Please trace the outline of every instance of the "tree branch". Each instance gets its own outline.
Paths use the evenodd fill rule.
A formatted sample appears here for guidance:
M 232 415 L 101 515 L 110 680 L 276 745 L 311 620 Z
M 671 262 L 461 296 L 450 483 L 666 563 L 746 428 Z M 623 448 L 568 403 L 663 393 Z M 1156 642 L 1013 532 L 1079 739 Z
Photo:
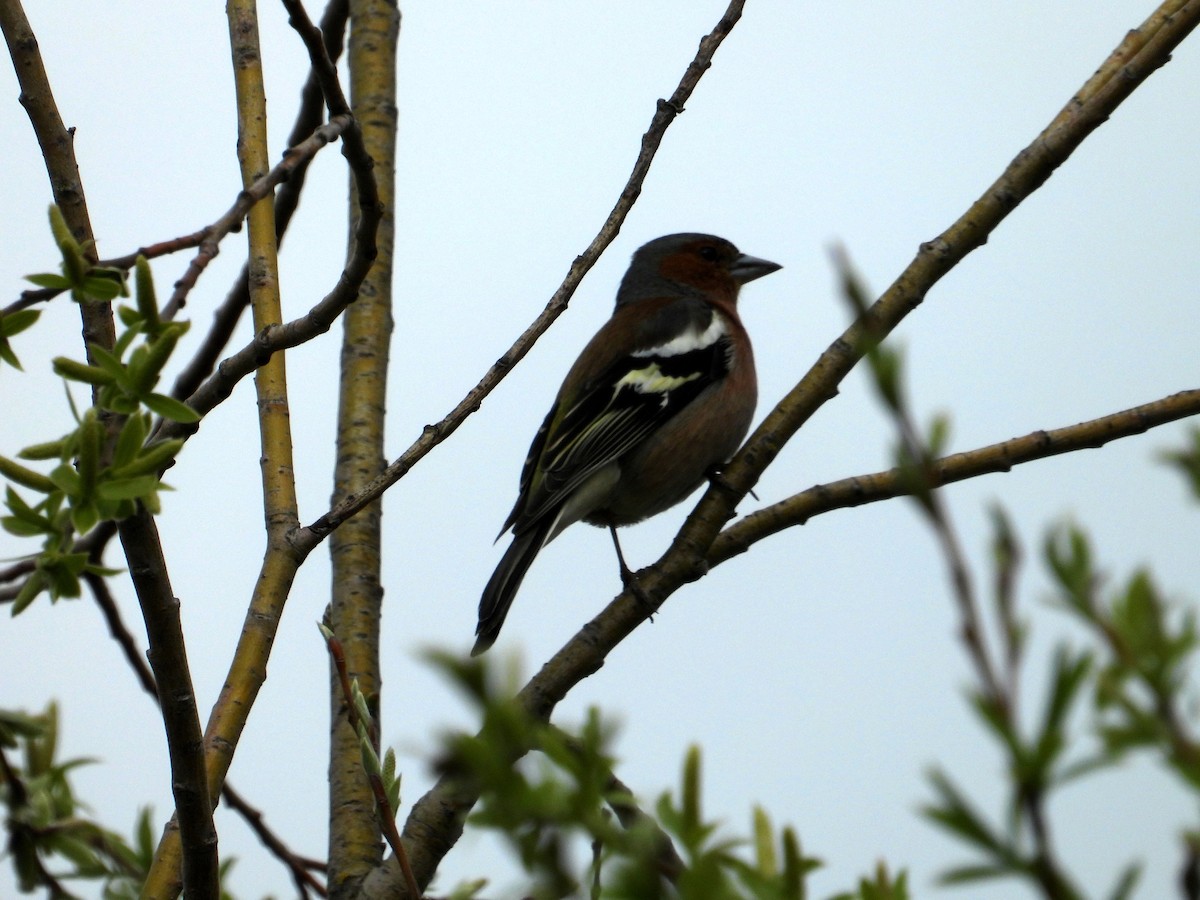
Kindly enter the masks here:
M 73 129 L 66 128 L 58 111 L 39 50 L 37 40 L 18 0 L 0 0 L 0 22 L 21 88 L 20 101 L 28 114 L 45 161 L 54 199 L 73 235 L 80 244 L 87 260 L 96 262 L 95 241 L 73 146 Z M 110 349 L 116 338 L 110 303 L 89 303 L 80 305 L 84 343 L 90 363 L 95 363 L 90 350 L 91 343 Z
M 382 212 L 376 229 L 370 233 L 379 250 L 354 302 L 345 310 L 340 360 L 334 497 L 353 492 L 374 478 L 387 465 L 384 451 L 389 345 L 393 330 L 392 299 L 397 119 L 396 54 L 401 18 L 394 0 L 352 0 L 348 55 L 350 86 L 356 123 L 362 132 L 345 146 L 362 160 L 375 160 L 371 185 L 378 191 L 371 203 Z M 377 774 L 365 779 L 358 735 L 346 720 L 346 697 L 335 672 L 330 682 L 329 789 L 329 884 L 332 894 L 343 894 L 382 859 L 381 832 L 393 848 L 400 846 L 394 815 Z M 380 627 L 384 592 L 382 582 L 382 503 L 369 505 L 333 537 L 329 549 L 332 567 L 329 627 L 343 637 L 342 671 L 349 669 L 378 719 L 382 681 L 379 653 Z M 320 32 L 311 25 L 300 0 L 283 0 L 292 24 L 305 42 L 331 111 L 346 104 L 334 69 L 322 50 Z M 352 183 L 350 206 L 352 227 L 359 228 L 363 203 Z
M 179 602 L 174 596 L 153 517 L 140 505 L 137 513 L 119 522 L 119 531 L 144 618 L 149 642 L 148 658 L 153 671 L 167 737 L 171 768 L 171 785 L 177 812 L 176 822 L 183 850 L 182 877 L 188 897 L 216 900 L 220 892 L 216 835 L 204 755 L 204 747 L 179 614 Z
M 182 400 L 190 396 L 211 373 L 230 339 L 243 311 L 249 304 L 248 268 L 244 265 L 238 278 L 214 316 L 214 322 L 193 358 L 176 379 L 171 396 Z M 311 69 L 301 93 L 301 102 L 287 143 L 290 148 L 299 143 L 319 126 L 324 118 L 325 108 L 324 99 L 316 73 Z M 287 228 L 298 206 L 310 159 L 302 162 L 276 192 L 275 201 L 277 246 L 281 246 Z M 348 14 L 348 0 L 329 0 L 320 24 L 327 55 L 335 63 L 341 53 Z
M 360 205 L 353 250 L 335 288 L 302 319 L 281 326 L 277 301 L 266 319 L 256 306 L 256 338 L 246 349 L 225 360 L 188 401 L 203 414 L 227 396 L 242 376 L 257 369 L 261 404 L 274 407 L 275 424 L 264 424 L 264 458 L 272 460 L 264 470 L 268 531 L 268 546 L 226 681 L 212 711 L 206 731 L 207 759 L 210 789 L 220 788 L 266 673 L 266 665 L 283 610 L 296 573 L 306 554 L 296 553 L 284 536 L 297 526 L 294 485 L 291 472 L 290 445 L 283 405 L 282 357 L 275 358 L 276 351 L 297 344 L 327 330 L 334 319 L 356 297 L 376 255 L 375 235 L 381 215 L 379 196 L 357 125 L 352 122 L 343 135 L 343 153 L 350 164 Z M 180 850 L 176 837 L 166 833 L 144 890 L 147 897 L 173 897 L 178 891 L 171 867 Z M 231 2 L 231 35 L 236 63 L 257 64 L 257 49 L 243 38 L 258 31 L 250 3 Z M 250 284 L 256 286 L 255 253 L 273 255 L 274 243 L 262 237 L 275 232 L 255 225 L 254 210 L 251 214 L 252 258 Z M 334 71 L 321 42 L 306 42 L 324 90 L 328 87 L 326 75 Z M 335 116 L 348 111 L 339 89 L 326 95 L 326 104 Z M 236 75 L 252 81 L 246 88 L 261 91 L 261 79 L 238 69 Z M 263 396 L 265 379 L 275 382 L 268 392 L 276 399 Z M 173 434 L 171 424 L 161 430 Z
M 992 473 L 1010 471 L 1014 466 L 1058 455 L 1101 446 L 1115 440 L 1144 433 L 1149 429 L 1200 414 L 1200 390 L 1188 390 L 1116 413 L 1053 430 L 1038 430 L 1023 436 L 934 460 L 928 474 L 931 489 Z M 857 476 L 814 487 L 745 516 L 718 536 L 705 559 L 713 567 L 746 551 L 756 542 L 793 526 L 802 525 L 816 515 L 910 494 L 911 482 L 898 467 L 886 471 Z

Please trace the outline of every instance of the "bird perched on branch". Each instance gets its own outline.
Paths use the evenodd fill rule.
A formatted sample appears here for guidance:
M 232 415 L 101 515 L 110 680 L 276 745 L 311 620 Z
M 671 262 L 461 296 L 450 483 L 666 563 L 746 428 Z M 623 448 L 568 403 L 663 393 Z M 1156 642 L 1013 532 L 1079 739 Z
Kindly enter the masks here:
M 539 551 L 567 527 L 580 520 L 611 529 L 624 583 L 629 586 L 632 576 L 622 556 L 615 528 L 639 522 L 682 501 L 734 453 L 748 432 L 758 396 L 751 342 L 736 310 L 740 287 L 781 268 L 779 264 L 744 254 L 727 240 L 707 234 L 683 233 L 656 238 L 636 251 L 618 290 L 614 314 L 586 346 L 569 372 L 530 448 L 520 479 L 518 498 L 500 533 L 512 529 L 513 540 L 482 593 L 473 656 L 493 645 L 521 582 Z

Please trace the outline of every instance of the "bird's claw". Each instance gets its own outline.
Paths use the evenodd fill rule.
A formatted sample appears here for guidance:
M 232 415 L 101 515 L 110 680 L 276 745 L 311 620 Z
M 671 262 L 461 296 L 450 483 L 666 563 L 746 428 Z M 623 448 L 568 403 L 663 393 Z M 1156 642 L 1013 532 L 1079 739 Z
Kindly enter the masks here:
M 707 479 L 712 486 L 731 494 L 737 493 L 737 490 L 723 477 L 723 465 L 713 465 L 705 474 Z M 747 493 L 756 501 L 760 500 L 753 489 L 749 489 Z

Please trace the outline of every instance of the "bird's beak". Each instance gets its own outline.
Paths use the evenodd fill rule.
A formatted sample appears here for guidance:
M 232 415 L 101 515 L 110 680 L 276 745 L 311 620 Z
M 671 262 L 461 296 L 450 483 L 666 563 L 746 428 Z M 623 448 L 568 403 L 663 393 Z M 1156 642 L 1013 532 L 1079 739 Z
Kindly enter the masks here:
M 781 269 L 781 265 L 774 262 L 745 254 L 741 254 L 732 264 L 729 271 L 733 278 L 740 286 Z

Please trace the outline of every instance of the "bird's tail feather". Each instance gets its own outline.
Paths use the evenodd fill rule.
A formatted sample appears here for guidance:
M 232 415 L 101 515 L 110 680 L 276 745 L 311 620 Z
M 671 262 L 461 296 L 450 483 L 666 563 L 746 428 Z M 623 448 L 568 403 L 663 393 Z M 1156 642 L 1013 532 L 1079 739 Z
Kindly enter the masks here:
M 470 655 L 475 656 L 487 650 L 496 640 L 519 587 L 534 559 L 545 544 L 559 516 L 546 516 L 531 528 L 515 536 L 483 591 L 479 607 L 479 619 L 476 631 L 476 641 Z

